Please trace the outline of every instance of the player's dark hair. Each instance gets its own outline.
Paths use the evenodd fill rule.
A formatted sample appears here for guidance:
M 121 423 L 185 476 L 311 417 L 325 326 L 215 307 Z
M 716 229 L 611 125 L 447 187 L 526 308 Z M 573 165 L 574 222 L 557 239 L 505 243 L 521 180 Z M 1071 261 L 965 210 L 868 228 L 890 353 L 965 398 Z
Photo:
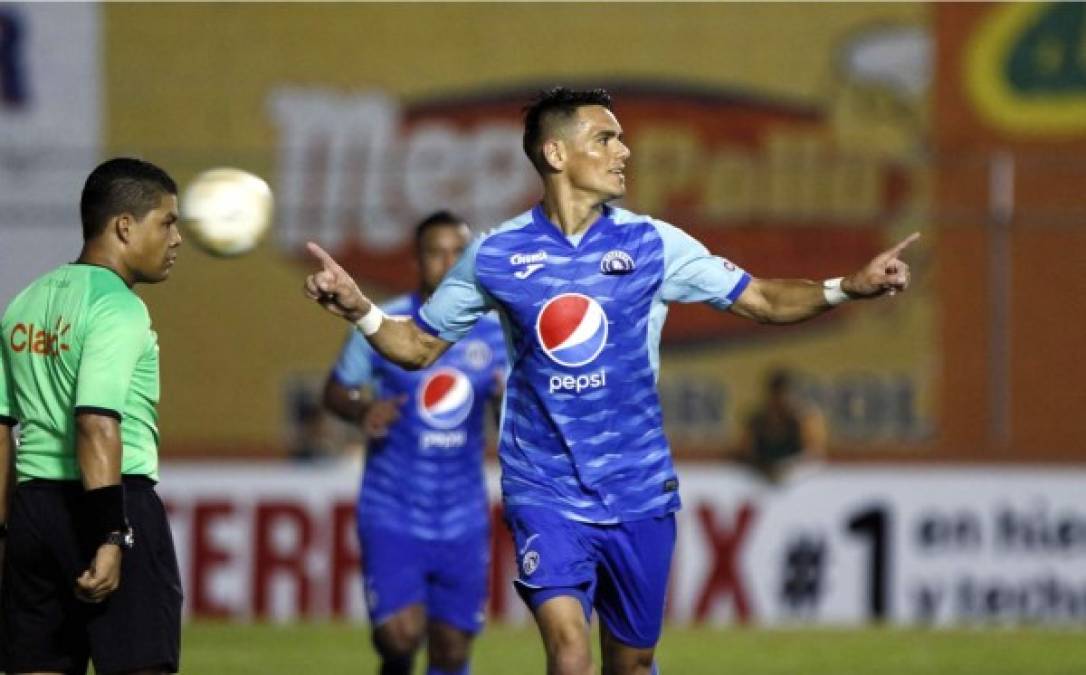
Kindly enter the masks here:
M 137 219 L 141 219 L 159 204 L 163 194 L 176 195 L 178 190 L 175 182 L 164 170 L 149 162 L 134 158 L 120 157 L 105 161 L 96 167 L 87 178 L 81 195 L 80 208 L 84 240 L 88 241 L 100 235 L 104 230 L 110 218 L 124 214 L 130 214 Z
M 442 226 L 457 226 L 466 224 L 465 220 L 456 214 L 448 210 L 439 210 L 429 215 L 416 225 L 415 232 L 415 241 L 416 251 L 421 250 L 422 240 L 426 232 L 430 229 Z
M 787 393 L 791 388 L 794 380 L 793 375 L 789 370 L 783 368 L 779 368 L 771 371 L 767 377 L 766 382 L 768 391 L 774 395 L 781 395 Z
M 557 120 L 567 121 L 575 115 L 578 108 L 586 106 L 602 106 L 611 111 L 612 101 L 610 94 L 602 88 L 587 90 L 574 90 L 559 86 L 548 90 L 540 91 L 530 104 L 524 108 L 524 123 L 523 150 L 537 170 L 541 174 L 551 171 L 542 152 L 544 129 Z

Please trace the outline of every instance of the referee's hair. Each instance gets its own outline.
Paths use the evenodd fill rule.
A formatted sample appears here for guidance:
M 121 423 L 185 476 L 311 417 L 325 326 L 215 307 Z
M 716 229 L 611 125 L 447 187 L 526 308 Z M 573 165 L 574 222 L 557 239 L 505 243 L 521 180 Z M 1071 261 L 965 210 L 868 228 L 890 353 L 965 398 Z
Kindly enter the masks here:
M 612 100 L 610 94 L 602 88 L 587 90 L 574 90 L 560 86 L 551 89 L 540 91 L 530 104 L 524 108 L 524 123 L 523 150 L 541 175 L 552 171 L 543 155 L 542 147 L 546 132 L 550 130 L 556 122 L 565 122 L 574 116 L 579 107 L 597 105 L 612 110 Z
M 452 226 L 467 225 L 466 221 L 456 214 L 448 210 L 439 210 L 429 215 L 417 224 L 415 230 L 415 242 L 416 252 L 421 251 L 422 240 L 426 231 L 435 227 L 446 226 Z
M 81 195 L 80 210 L 84 241 L 94 239 L 104 231 L 110 218 L 124 214 L 130 214 L 137 219 L 141 219 L 159 204 L 163 194 L 176 195 L 178 190 L 175 181 L 161 168 L 149 162 L 137 158 L 117 157 L 106 161 L 97 166 L 88 176 Z

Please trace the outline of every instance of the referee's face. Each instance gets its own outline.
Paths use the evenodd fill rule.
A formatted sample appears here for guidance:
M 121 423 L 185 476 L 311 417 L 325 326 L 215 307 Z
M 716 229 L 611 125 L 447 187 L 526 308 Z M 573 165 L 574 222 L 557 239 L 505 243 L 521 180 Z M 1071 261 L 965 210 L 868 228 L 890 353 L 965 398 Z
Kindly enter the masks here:
M 178 201 L 176 195 L 163 193 L 157 207 L 150 211 L 132 227 L 128 262 L 137 282 L 156 283 L 166 279 L 175 263 L 182 240 L 178 226 L 179 218 Z

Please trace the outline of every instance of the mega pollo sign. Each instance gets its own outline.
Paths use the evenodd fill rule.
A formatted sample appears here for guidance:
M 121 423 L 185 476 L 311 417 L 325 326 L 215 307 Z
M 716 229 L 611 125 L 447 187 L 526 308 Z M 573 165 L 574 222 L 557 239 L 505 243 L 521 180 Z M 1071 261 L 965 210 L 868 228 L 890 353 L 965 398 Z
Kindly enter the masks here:
M 623 85 L 609 87 L 633 154 L 630 164 L 630 191 L 623 205 L 682 226 L 709 246 L 758 274 L 820 277 L 859 264 L 883 243 L 878 225 L 890 220 L 909 194 L 910 182 L 906 170 L 879 157 L 844 151 L 835 144 L 824 113 L 818 108 L 727 92 Z M 405 104 L 380 91 L 345 93 L 319 89 L 280 88 L 268 96 L 267 111 L 278 131 L 279 244 L 287 254 L 298 255 L 307 239 L 316 239 L 331 248 L 354 275 L 391 291 L 408 289 L 413 280 L 402 272 L 410 250 L 411 225 L 431 210 L 448 207 L 484 230 L 526 208 L 539 197 L 539 181 L 521 149 L 521 108 L 533 89 Z M 670 325 L 669 338 L 686 340 L 736 331 L 741 324 L 723 323 L 714 314 L 685 313 Z

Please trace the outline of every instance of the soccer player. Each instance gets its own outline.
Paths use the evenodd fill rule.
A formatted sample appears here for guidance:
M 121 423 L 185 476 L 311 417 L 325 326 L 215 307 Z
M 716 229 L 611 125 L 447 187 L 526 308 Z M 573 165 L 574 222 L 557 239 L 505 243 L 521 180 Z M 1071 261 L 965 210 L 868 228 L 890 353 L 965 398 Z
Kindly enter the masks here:
M 158 477 L 156 406 L 159 399 L 159 349 L 146 306 L 132 290 L 136 283 L 157 283 L 168 279 L 181 243 L 176 184 L 161 168 L 137 159 L 116 158 L 97 166 L 87 178 L 80 202 L 84 244 L 78 259 L 41 276 L 15 297 L 0 320 L 0 464 L 6 467 L 13 453 L 17 485 L 12 492 L 4 481 L 0 500 L 0 519 L 7 537 L 0 602 L 0 646 L 9 673 L 85 673 L 89 658 L 98 673 L 172 673 L 178 671 L 182 591 L 168 520 L 154 487 Z M 18 424 L 20 441 L 16 447 L 11 433 Z
M 593 606 L 600 617 L 604 673 L 641 674 L 657 671 L 652 656 L 661 631 L 667 579 L 675 537 L 674 512 L 679 508 L 678 481 L 664 434 L 656 388 L 659 337 L 669 302 L 701 302 L 760 322 L 788 324 L 814 317 L 847 300 L 893 294 L 908 287 L 909 269 L 897 256 L 917 235 L 910 236 L 850 275 L 821 282 L 756 278 L 668 223 L 607 205 L 626 192 L 625 168 L 630 154 L 606 91 L 545 91 L 525 112 L 524 149 L 544 182 L 540 204 L 475 241 L 413 320 L 392 319 L 373 306 L 349 276 L 316 243 L 309 246 L 323 268 L 306 279 L 305 293 L 332 313 L 354 322 L 380 354 L 407 367 L 426 367 L 466 333 L 484 312 L 497 309 L 512 348 L 499 445 L 505 515 L 514 537 L 519 568 L 516 586 L 538 622 L 551 675 L 592 673 L 588 620 Z
M 344 420 L 359 425 L 370 439 L 357 510 L 367 604 L 373 629 L 373 642 L 381 658 L 380 675 L 410 675 L 415 653 L 425 638 L 428 650 L 429 675 L 458 675 L 467 673 L 471 640 L 482 628 L 489 570 L 489 512 L 483 472 L 484 412 L 488 401 L 499 404 L 507 361 L 501 328 L 494 316 L 485 316 L 427 370 L 405 371 L 377 354 L 357 331 L 352 331 L 325 385 L 324 404 Z M 467 247 L 471 233 L 462 219 L 444 210 L 428 217 L 416 226 L 415 239 L 419 276 L 417 292 L 394 299 L 382 308 L 387 313 L 414 317 Z

